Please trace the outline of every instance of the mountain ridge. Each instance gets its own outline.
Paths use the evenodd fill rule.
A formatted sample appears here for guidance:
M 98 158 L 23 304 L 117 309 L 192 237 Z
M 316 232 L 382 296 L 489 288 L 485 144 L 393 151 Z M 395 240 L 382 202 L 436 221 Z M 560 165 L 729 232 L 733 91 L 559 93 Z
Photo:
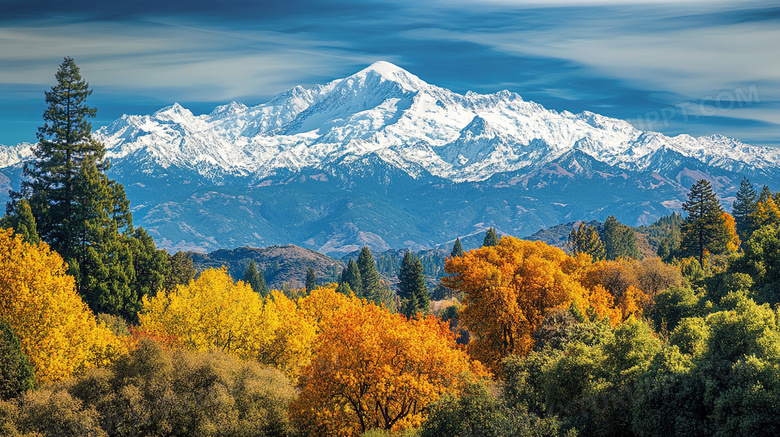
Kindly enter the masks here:
M 718 135 L 695 138 L 685 134 L 671 137 L 655 132 L 641 132 L 626 122 L 590 112 L 575 114 L 550 110 L 507 90 L 485 95 L 469 92 L 462 95 L 427 83 L 392 63 L 378 62 L 348 77 L 307 88 L 296 86 L 255 107 L 236 102 L 216 107 L 210 114 L 196 115 L 176 102 L 149 115 L 125 115 L 93 133 L 105 145 L 112 164 L 110 175 L 125 185 L 136 218 L 166 249 L 208 251 L 222 247 L 259 246 L 291 243 L 330 254 L 345 253 L 366 244 L 379 251 L 393 247 L 426 248 L 495 226 L 507 234 L 524 235 L 564 221 L 603 219 L 612 214 L 631 226 L 645 224 L 679 209 L 692 180 L 708 178 L 728 206 L 743 175 L 760 185 L 780 181 L 780 149 L 752 146 Z M 0 171 L 10 188 L 18 184 L 20 162 L 30 157 L 28 144 L 0 152 Z

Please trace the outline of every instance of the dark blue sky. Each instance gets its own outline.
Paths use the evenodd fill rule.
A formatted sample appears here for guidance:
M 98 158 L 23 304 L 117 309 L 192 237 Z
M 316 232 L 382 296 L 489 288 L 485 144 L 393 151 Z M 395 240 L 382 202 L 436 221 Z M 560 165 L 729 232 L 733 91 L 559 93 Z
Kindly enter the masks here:
M 780 9 L 775 2 L 738 2 L 649 0 L 644 4 L 605 0 L 562 0 L 558 1 L 474 0 L 379 1 L 371 0 L 312 1 L 202 0 L 178 1 L 0 1 L 0 145 L 34 140 L 44 107 L 43 92 L 53 85 L 55 72 L 64 55 L 74 57 L 94 91 L 89 104 L 98 107 L 95 128 L 126 114 L 146 114 L 177 101 L 197 114 L 210 112 L 215 106 L 236 100 L 253 106 L 296 84 L 307 86 L 349 75 L 380 59 L 393 62 L 426 81 L 459 92 L 490 93 L 508 89 L 552 109 L 576 112 L 587 110 L 630 121 L 638 127 L 671 134 L 688 133 L 696 136 L 720 133 L 756 145 L 780 145 Z

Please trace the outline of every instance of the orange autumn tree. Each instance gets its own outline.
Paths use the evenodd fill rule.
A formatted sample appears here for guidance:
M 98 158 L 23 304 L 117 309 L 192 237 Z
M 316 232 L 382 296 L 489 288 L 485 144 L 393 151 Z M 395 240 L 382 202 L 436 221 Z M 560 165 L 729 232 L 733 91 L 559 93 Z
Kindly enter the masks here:
M 322 436 L 357 436 L 370 429 L 378 428 L 397 431 L 419 426 L 424 419 L 428 405 L 435 401 L 445 392 L 452 391 L 458 375 L 472 371 L 479 375 L 486 375 L 480 364 L 470 362 L 467 355 L 456 346 L 454 337 L 446 325 L 431 317 L 410 320 L 352 296 L 338 298 L 337 307 L 334 311 L 323 311 L 323 305 L 313 305 L 321 317 L 320 330 L 314 348 L 314 360 L 302 369 L 299 385 L 301 393 L 291 406 L 291 415 L 307 434 Z M 320 295 L 307 303 L 325 304 Z
M 184 347 L 191 350 L 203 351 L 217 349 L 244 359 L 256 359 L 264 364 L 274 365 L 292 378 L 296 378 L 300 368 L 310 360 L 312 343 L 315 333 L 315 326 L 298 311 L 296 304 L 278 291 L 273 291 L 268 297 L 263 298 L 242 281 L 234 282 L 225 269 L 207 269 L 188 284 L 178 286 L 171 293 L 161 289 L 155 297 L 143 297 L 143 309 L 139 314 L 140 330 L 166 338 L 174 338 Z
M 26 354 L 33 364 L 38 382 L 43 385 L 69 378 L 73 373 L 92 367 L 105 365 L 124 351 L 123 343 L 103 323 L 98 322 L 76 291 L 73 278 L 65 274 L 66 266 L 61 257 L 44 243 L 32 245 L 24 241 L 21 235 L 14 235 L 12 230 L 0 230 L 0 317 L 7 321 L 20 338 L 22 352 Z
M 574 302 L 583 310 L 590 308 L 600 317 L 608 317 L 615 322 L 621 319 L 621 312 L 613 306 L 613 299 L 603 288 L 587 289 L 579 282 L 579 277 L 585 267 L 590 264 L 590 256 L 583 254 L 571 257 L 561 250 L 538 241 L 525 241 L 512 237 L 504 236 L 499 245 L 472 250 L 460 257 L 447 259 L 445 271 L 451 275 L 442 279 L 446 286 L 464 293 L 463 307 L 460 313 L 461 321 L 473 336 L 468 349 L 472 356 L 489 366 L 490 370 L 501 375 L 501 360 L 511 354 L 526 355 L 533 346 L 532 334 L 550 309 L 567 306 Z

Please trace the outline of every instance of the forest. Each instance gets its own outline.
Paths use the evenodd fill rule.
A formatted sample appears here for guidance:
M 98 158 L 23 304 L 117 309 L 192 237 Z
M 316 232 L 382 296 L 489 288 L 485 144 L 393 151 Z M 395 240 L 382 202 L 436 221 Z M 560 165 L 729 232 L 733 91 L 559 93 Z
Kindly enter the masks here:
M 431 262 L 407 251 L 399 263 L 383 260 L 380 269 L 366 246 L 333 283 L 320 283 L 311 269 L 304 288 L 270 289 L 253 262 L 238 281 L 224 267 L 196 271 L 188 254 L 158 250 L 153 239 L 134 223 L 122 185 L 106 176 L 105 148 L 91 138 L 89 88 L 72 59 L 66 57 L 56 75 L 57 84 L 45 93 L 47 107 L 32 160 L 26 163 L 20 189 L 12 192 L 0 232 L 0 434 L 11 436 L 555 436 L 780 435 L 780 192 L 756 188 L 745 178 L 728 214 L 705 179 L 692 184 L 681 214 L 664 217 L 644 232 L 657 249 L 657 257 L 640 253 L 635 231 L 611 216 L 600 226 L 584 223 L 570 231 L 566 250 L 487 231 L 482 247 L 465 252 L 457 238 L 434 290 L 424 280 Z M 390 269 L 398 273 L 393 286 L 378 273 Z

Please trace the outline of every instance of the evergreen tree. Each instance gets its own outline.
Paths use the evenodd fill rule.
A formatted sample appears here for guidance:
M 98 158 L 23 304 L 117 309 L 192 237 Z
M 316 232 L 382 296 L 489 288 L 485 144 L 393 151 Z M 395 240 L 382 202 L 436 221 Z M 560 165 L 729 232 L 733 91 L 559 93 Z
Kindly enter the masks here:
M 26 242 L 33 244 L 38 244 L 40 240 L 37 230 L 35 219 L 27 199 L 20 199 L 17 203 L 15 210 L 9 211 L 0 221 L 0 228 L 9 228 L 14 229 L 15 233 L 22 235 Z
M 424 314 L 428 312 L 430 299 L 429 292 L 424 276 L 422 264 L 417 256 L 412 256 L 410 252 L 406 251 L 399 271 L 398 278 L 399 282 L 398 287 L 399 289 L 398 294 L 402 301 L 401 308 L 401 312 L 408 317 L 410 317 L 418 313 Z
M 631 227 L 619 223 L 614 216 L 609 216 L 603 224 L 600 236 L 605 249 L 605 258 L 609 260 L 614 260 L 620 258 L 629 258 L 638 259 L 640 255 L 637 245 L 636 235 Z
M 346 267 L 342 273 L 341 283 L 345 283 L 349 285 L 351 291 L 358 297 L 363 297 L 363 292 L 361 275 L 360 270 L 356 262 L 350 259 Z
M 743 177 L 738 191 L 736 194 L 736 198 L 732 206 L 732 216 L 734 217 L 739 237 L 743 241 L 747 241 L 754 230 L 750 215 L 755 211 L 758 198 L 758 194 L 753 186 L 746 177 Z
M 451 257 L 457 257 L 461 256 L 465 253 L 462 247 L 462 245 L 459 239 L 457 237 L 451 252 Z
M 497 233 L 495 229 L 491 227 L 487 231 L 484 238 L 483 242 L 482 247 L 489 247 L 496 246 L 500 244 L 500 238 Z
M 152 237 L 142 228 L 136 228 L 133 232 L 132 237 L 129 241 L 132 257 L 133 268 L 135 275 L 135 280 L 134 287 L 140 299 L 143 295 L 154 296 L 160 290 L 165 288 L 165 282 L 171 268 L 168 253 L 164 250 L 158 250 Z
M 596 261 L 605 259 L 606 253 L 606 249 L 598 234 L 596 227 L 592 225 L 586 225 L 581 222 L 578 228 L 573 228 L 569 235 L 567 245 L 574 254 L 579 253 L 587 253 Z
M 32 238 L 31 225 L 34 221 L 39 236 L 65 259 L 69 266 L 68 273 L 75 277 L 77 289 L 94 312 L 106 312 L 134 320 L 142 294 L 156 292 L 169 267 L 145 232 L 133 233 L 132 217 L 123 186 L 105 175 L 110 163 L 104 159 L 105 147 L 91 137 L 91 119 L 97 111 L 86 104 L 86 99 L 92 92 L 80 75 L 80 71 L 71 58 L 65 58 L 56 74 L 57 84 L 45 93 L 47 108 L 43 115 L 44 125 L 38 129 L 38 143 L 33 150 L 34 159 L 25 164 L 20 190 L 10 193 L 11 200 L 6 209 L 10 222 L 16 215 Z M 27 205 L 33 218 L 28 218 Z
M 251 287 L 253 291 L 254 291 L 262 296 L 265 296 L 270 292 L 266 284 L 264 276 L 262 272 L 258 271 L 257 266 L 254 260 L 250 260 L 243 274 L 242 280 Z
M 309 267 L 307 271 L 307 273 L 305 285 L 306 291 L 307 293 L 311 293 L 315 288 L 316 290 L 316 276 L 314 271 L 313 268 Z
M 348 283 L 344 282 L 340 282 L 342 283 L 339 283 L 335 291 L 339 293 L 341 293 L 348 296 L 353 293 Z
M 195 278 L 197 272 L 196 271 L 191 257 L 182 251 L 180 251 L 172 255 L 168 255 L 168 268 L 164 283 L 164 289 L 169 292 L 173 291 L 177 285 L 185 285 Z
M 20 199 L 28 199 L 41 238 L 66 259 L 74 257 L 79 249 L 83 249 L 80 238 L 84 233 L 86 217 L 78 213 L 82 203 L 91 201 L 80 192 L 76 179 L 85 166 L 94 165 L 99 172 L 107 170 L 108 164 L 104 159 L 105 148 L 102 144 L 92 139 L 90 118 L 95 116 L 97 110 L 86 105 L 86 98 L 92 93 L 72 58 L 65 58 L 56 75 L 57 84 L 45 94 L 47 108 L 43 116 L 45 123 L 37 130 L 38 144 L 33 148 L 34 159 L 25 163 L 20 191 L 11 193 L 12 202 L 7 209 L 14 210 Z
M 16 397 L 26 391 L 36 389 L 38 386 L 33 367 L 28 358 L 21 350 L 21 344 L 19 338 L 11 326 L 5 320 L 0 320 L 0 400 L 8 400 Z
M 693 256 L 697 258 L 701 266 L 704 266 L 704 257 L 706 252 L 716 254 L 725 252 L 728 240 L 728 236 L 721 206 L 714 193 L 711 185 L 707 180 L 703 179 L 695 183 L 691 188 L 688 194 L 688 200 L 682 206 L 683 210 L 688 214 L 683 221 L 681 232 L 682 233 L 681 250 L 684 256 Z
M 361 285 L 361 290 L 362 294 L 359 296 L 375 302 L 379 305 L 382 303 L 384 291 L 384 285 L 376 268 L 371 252 L 366 245 L 361 250 L 357 260 L 357 265 L 360 271 Z M 353 286 L 353 291 L 355 290 Z

